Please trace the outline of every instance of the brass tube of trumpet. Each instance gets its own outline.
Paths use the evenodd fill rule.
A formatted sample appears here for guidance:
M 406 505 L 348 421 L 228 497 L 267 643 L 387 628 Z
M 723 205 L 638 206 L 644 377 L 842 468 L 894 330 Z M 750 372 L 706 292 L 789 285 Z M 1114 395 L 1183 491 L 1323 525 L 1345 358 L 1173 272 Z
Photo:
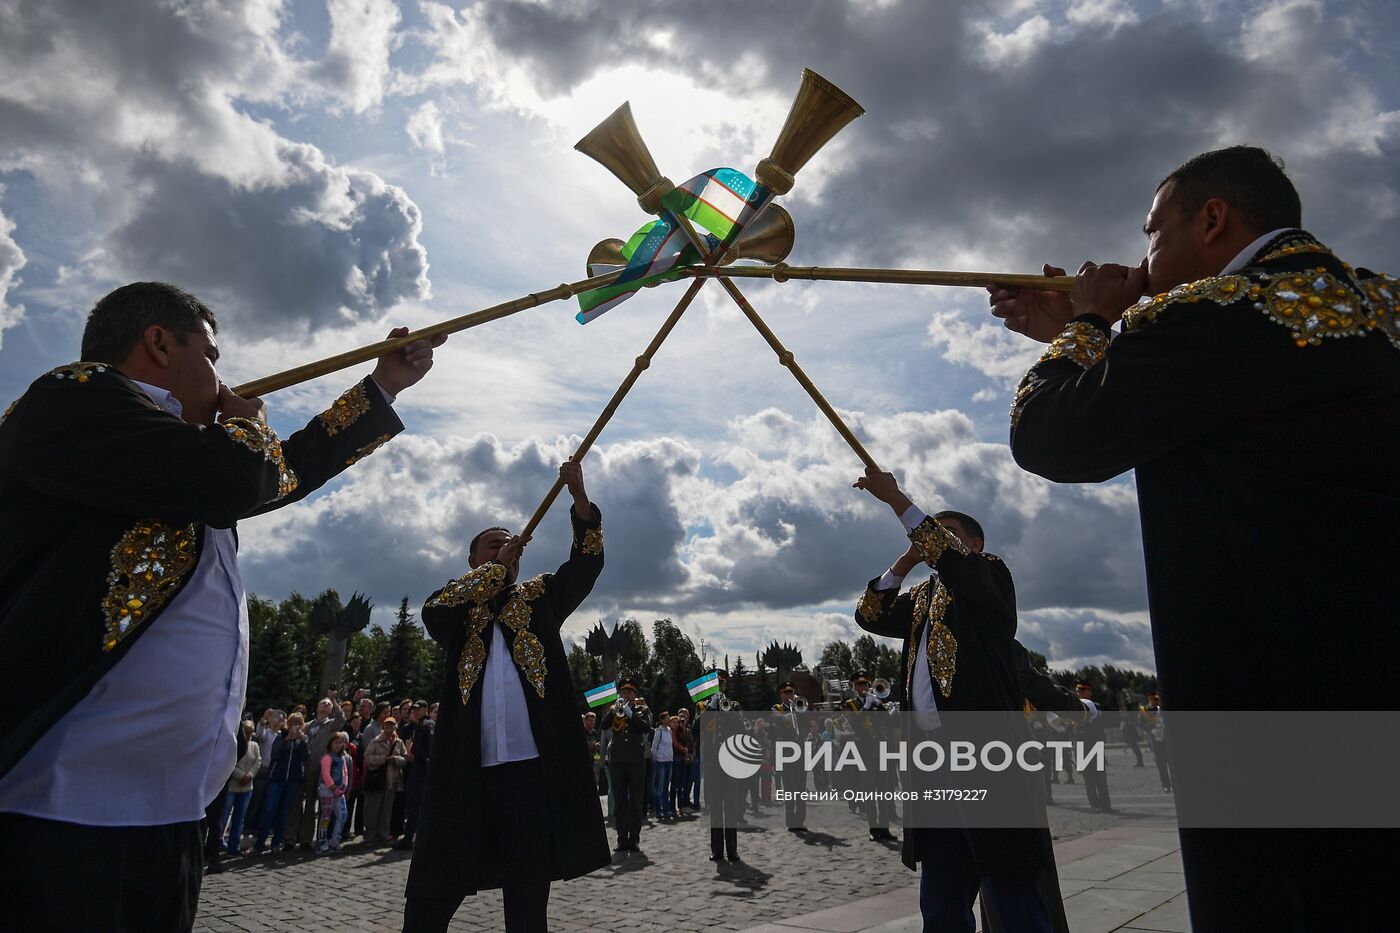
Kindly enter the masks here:
M 244 397 L 255 397 L 294 385 L 374 359 L 419 340 L 457 332 L 508 316 L 545 303 L 568 298 L 580 292 L 612 284 L 622 272 L 615 271 L 528 295 L 416 330 L 402 337 L 387 339 L 233 387 L 234 394 Z
M 1069 293 L 1076 279 L 1072 276 L 1049 276 L 1029 274 L 844 267 L 796 266 L 779 263 L 772 265 L 735 265 L 723 267 L 688 267 L 682 274 L 693 277 L 750 278 L 770 278 L 781 283 L 792 279 L 897 284 L 984 287 L 998 285 Z

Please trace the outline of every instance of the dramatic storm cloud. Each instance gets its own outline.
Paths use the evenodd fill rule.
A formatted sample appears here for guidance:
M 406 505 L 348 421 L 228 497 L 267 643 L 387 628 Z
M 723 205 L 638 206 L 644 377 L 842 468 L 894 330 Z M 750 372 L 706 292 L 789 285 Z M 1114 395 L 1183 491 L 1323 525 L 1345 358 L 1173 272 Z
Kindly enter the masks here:
M 799 231 L 791 262 L 1016 271 L 1140 257 L 1141 225 L 1157 180 L 1200 150 L 1246 141 L 1279 154 L 1302 193 L 1307 226 L 1351 262 L 1395 273 L 1400 250 L 1400 7 L 1380 0 L 992 0 L 974 5 L 941 0 L 721 0 L 700 11 L 677 0 L 192 2 L 97 5 L 70 0 L 0 0 L 0 390 L 8 403 L 38 374 L 74 358 L 84 310 L 116 283 L 166 278 L 209 298 L 221 316 L 222 372 L 231 384 L 380 338 L 394 324 L 424 325 L 578 278 L 590 247 L 645 223 L 632 194 L 572 144 L 625 99 L 661 169 L 675 181 L 720 164 L 748 170 L 770 149 L 805 66 L 823 73 L 867 108 L 802 170 L 786 204 Z M 608 568 L 569 631 L 602 617 L 673 618 L 717 657 L 788 639 L 812 656 L 830 638 L 853 638 L 852 601 L 905 547 L 895 516 L 850 485 L 860 464 L 723 292 L 707 287 L 624 402 L 586 464 L 590 490 L 607 515 Z M 974 513 L 1016 577 L 1023 640 L 1058 666 L 1098 663 L 1153 667 L 1134 486 L 1130 476 L 1096 487 L 1057 486 L 1019 471 L 1006 448 L 1009 394 L 1040 348 L 998 327 L 979 291 L 824 283 L 746 283 L 743 290 L 868 447 L 923 507 Z M 543 306 L 453 337 L 430 377 L 397 401 L 409 431 L 304 504 L 243 525 L 243 562 L 249 587 L 264 597 L 334 587 L 369 592 L 381 607 L 419 600 L 465 567 L 465 542 L 486 524 L 521 525 L 679 295 L 676 286 L 651 289 L 583 329 L 566 303 Z M 369 367 L 271 395 L 272 422 L 287 434 Z M 526 553 L 527 573 L 550 568 L 566 554 L 565 502 L 558 503 Z

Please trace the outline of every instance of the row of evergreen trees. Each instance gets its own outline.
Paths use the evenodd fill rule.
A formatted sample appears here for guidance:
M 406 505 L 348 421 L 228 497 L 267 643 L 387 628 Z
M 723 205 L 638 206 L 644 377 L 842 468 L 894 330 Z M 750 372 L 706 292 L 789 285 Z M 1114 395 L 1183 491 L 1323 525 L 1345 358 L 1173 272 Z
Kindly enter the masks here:
M 295 593 L 278 603 L 253 596 L 249 599 L 250 637 L 248 708 L 256 713 L 268 707 L 288 708 L 297 703 L 313 703 L 335 679 L 344 699 L 361 686 L 377 699 L 436 699 L 441 685 L 442 652 L 410 611 L 406 595 L 401 601 L 394 624 L 388 630 L 374 626 L 355 631 L 345 630 L 368 623 L 368 605 L 353 599 L 347 608 L 333 589 L 311 599 Z M 618 624 L 616 670 L 637 678 L 654 709 L 674 709 L 691 703 L 685 686 L 715 663 L 701 658 L 693 641 L 672 620 L 654 620 L 649 637 L 641 622 L 629 619 Z M 900 652 L 890 643 L 863 634 L 853 642 L 832 641 L 823 648 L 817 664 L 837 669 L 844 680 L 860 669 L 898 684 Z M 1114 703 L 1124 692 L 1139 696 L 1157 688 L 1156 676 L 1107 665 L 1050 672 L 1055 681 L 1070 688 L 1080 678 L 1093 684 L 1100 702 Z M 730 695 L 749 710 L 774 703 L 779 673 L 758 654 L 749 665 L 742 656 L 724 660 L 730 676 Z M 568 649 L 568 663 L 583 709 L 582 692 L 605 682 L 605 663 L 576 642 Z M 334 618 L 341 619 L 340 634 L 345 640 L 344 660 L 337 676 L 338 653 Z M 1034 661 L 1044 669 L 1045 657 L 1032 653 Z M 805 672 L 810 666 L 799 661 L 792 669 Z

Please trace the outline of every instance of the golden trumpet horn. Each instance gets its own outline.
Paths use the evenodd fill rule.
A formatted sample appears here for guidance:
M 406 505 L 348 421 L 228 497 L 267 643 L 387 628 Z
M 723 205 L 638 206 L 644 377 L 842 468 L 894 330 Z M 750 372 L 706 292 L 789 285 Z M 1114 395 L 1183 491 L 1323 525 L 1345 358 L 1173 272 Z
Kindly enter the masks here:
M 790 253 L 795 243 L 795 227 L 789 213 L 779 205 L 770 203 L 741 233 L 735 242 L 727 250 L 721 262 L 726 265 L 740 259 L 748 259 L 771 264 L 782 262 Z M 622 252 L 624 242 L 617 238 L 608 238 L 597 243 L 588 254 L 586 272 L 597 266 L 621 267 L 628 263 Z
M 786 193 L 793 187 L 795 175 L 819 149 L 847 124 L 864 113 L 864 108 L 833 84 L 809 69 L 804 69 L 799 90 L 770 155 L 758 164 L 755 175 L 757 181 L 779 196 Z
M 638 202 L 644 212 L 655 215 L 661 211 L 661 198 L 674 189 L 674 184 L 661 174 L 638 129 L 630 108 L 630 102 L 625 102 L 577 143 L 575 149 L 594 159 L 610 171 L 638 196 Z
M 616 266 L 621 267 L 627 265 L 627 260 L 621 252 L 625 242 L 617 238 L 608 238 L 597 243 L 588 254 L 586 271 L 596 265 Z
M 750 259 L 765 263 L 778 263 L 789 255 L 795 243 L 795 226 L 789 213 L 778 204 L 770 203 L 756 218 L 745 227 L 721 260 L 721 264 L 727 265 L 738 259 Z

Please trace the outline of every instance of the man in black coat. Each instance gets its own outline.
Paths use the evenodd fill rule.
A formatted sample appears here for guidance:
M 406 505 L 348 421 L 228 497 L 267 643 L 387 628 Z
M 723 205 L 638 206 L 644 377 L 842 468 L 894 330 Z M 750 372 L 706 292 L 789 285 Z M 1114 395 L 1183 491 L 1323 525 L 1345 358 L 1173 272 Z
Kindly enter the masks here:
M 589 594 L 604 564 L 601 513 L 587 498 L 581 465 L 566 461 L 559 472 L 572 496 L 573 542 L 569 558 L 554 572 L 517 583 L 523 540 L 498 527 L 483 531 L 469 544 L 469 572 L 434 593 L 424 605 L 421 619 L 448 659 L 406 894 L 404 931 L 444 931 L 465 896 L 486 888 L 502 888 L 507 931 L 545 931 L 550 881 L 578 877 L 611 862 L 590 763 L 578 717 L 578 691 L 570 675 L 560 634 L 561 625 Z
M 616 852 L 639 852 L 639 836 L 642 823 L 646 788 L 646 757 L 653 727 L 651 714 L 644 700 L 638 694 L 639 685 L 635 679 L 625 676 L 618 683 L 618 701 L 609 709 L 606 727 L 611 733 L 607 751 L 609 776 L 615 799 L 615 823 L 618 841 Z
M 247 614 L 237 556 L 237 522 L 301 499 L 403 430 L 391 402 L 431 366 L 432 347 L 424 340 L 382 357 L 373 372 L 284 442 L 269 425 L 262 400 L 238 398 L 219 378 L 216 316 L 196 297 L 163 282 L 122 285 L 99 301 L 88 317 L 82 341 L 82 360 L 42 375 L 0 418 L 0 656 L 6 663 L 0 696 L 12 715 L 0 733 L 0 864 L 0 894 L 13 908 L 6 922 L 18 929 L 188 928 L 193 922 L 199 892 L 199 822 L 233 767 L 247 675 Z
M 1394 710 L 1393 665 L 1400 652 L 1400 589 L 1394 585 L 1395 534 L 1400 522 L 1400 281 L 1350 266 L 1301 227 L 1301 203 L 1280 165 L 1261 149 L 1239 146 L 1193 157 L 1159 184 L 1145 226 L 1149 254 L 1138 268 L 1084 263 L 1071 296 L 994 288 L 992 309 L 1009 327 L 1051 344 L 1017 390 L 1012 412 L 1011 450 L 1021 467 L 1057 482 L 1102 482 L 1135 469 L 1157 668 L 1164 689 L 1179 710 L 1322 709 Z M 1400 834 L 1392 830 L 1185 829 L 1180 836 L 1193 928 L 1200 933 L 1247 930 L 1367 929 L 1389 912 Z M 1192 754 L 1185 731 L 1174 734 L 1171 765 L 1179 796 L 1205 792 L 1229 761 Z M 1302 688 L 1280 696 L 1278 683 L 1300 684 Z M 1344 692 L 1314 688 L 1346 683 Z
M 854 484 L 889 505 L 905 526 L 912 544 L 885 574 L 870 581 L 856 609 L 856 623 L 872 634 L 902 640 L 903 697 L 919 728 L 930 731 L 940 728 L 941 712 L 972 711 L 1021 712 L 1024 698 L 1015 665 L 1016 614 L 1014 584 L 1002 560 L 983 551 L 984 533 L 973 517 L 953 511 L 928 517 L 904 495 L 891 474 L 869 471 Z M 1055 865 L 1048 829 L 1019 826 L 1002 828 L 934 828 L 914 826 L 906 819 L 902 859 L 912 871 L 922 862 L 920 903 L 926 930 L 973 930 L 972 904 L 979 893 L 996 928 L 1020 931 L 1054 930 L 1051 906 L 1038 888 L 1041 876 Z M 903 579 L 920 562 L 928 564 L 936 573 L 904 595 L 898 592 Z M 1020 785 L 1043 816 L 1038 780 Z

